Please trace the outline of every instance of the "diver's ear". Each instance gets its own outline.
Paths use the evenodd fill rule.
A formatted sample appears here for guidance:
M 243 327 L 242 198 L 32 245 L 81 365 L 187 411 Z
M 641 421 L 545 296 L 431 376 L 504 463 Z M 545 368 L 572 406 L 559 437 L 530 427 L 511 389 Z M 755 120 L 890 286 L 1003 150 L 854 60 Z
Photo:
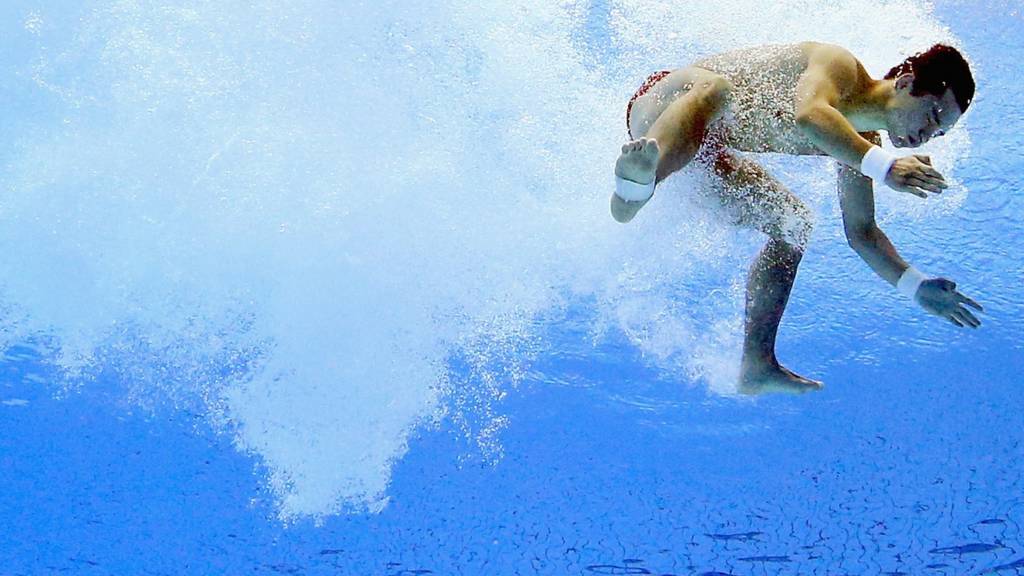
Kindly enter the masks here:
M 896 79 L 895 86 L 896 90 L 902 90 L 909 91 L 913 85 L 914 77 L 913 73 L 906 73 L 901 75 Z

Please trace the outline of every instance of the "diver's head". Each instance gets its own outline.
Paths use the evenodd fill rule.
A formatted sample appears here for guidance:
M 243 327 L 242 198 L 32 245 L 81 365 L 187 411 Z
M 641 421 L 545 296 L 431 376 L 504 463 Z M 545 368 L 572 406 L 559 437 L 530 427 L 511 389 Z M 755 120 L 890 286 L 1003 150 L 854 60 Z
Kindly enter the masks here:
M 949 131 L 967 109 L 974 95 L 975 85 L 968 63 L 957 49 L 943 44 L 936 44 L 926 51 L 909 57 L 886 74 L 885 79 L 894 79 L 894 92 L 886 107 L 886 123 L 890 140 L 897 147 L 916 147 L 933 138 Z

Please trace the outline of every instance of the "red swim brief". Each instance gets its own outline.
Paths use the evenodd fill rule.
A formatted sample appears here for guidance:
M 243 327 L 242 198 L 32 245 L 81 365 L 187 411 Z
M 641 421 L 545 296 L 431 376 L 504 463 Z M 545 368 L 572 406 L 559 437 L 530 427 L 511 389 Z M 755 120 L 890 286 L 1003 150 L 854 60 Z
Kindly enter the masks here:
M 671 73 L 668 69 L 651 74 L 631 98 L 627 106 L 626 116 L 627 130 L 631 139 L 633 138 L 630 130 L 629 129 L 629 116 L 635 100 L 646 93 L 655 83 Z

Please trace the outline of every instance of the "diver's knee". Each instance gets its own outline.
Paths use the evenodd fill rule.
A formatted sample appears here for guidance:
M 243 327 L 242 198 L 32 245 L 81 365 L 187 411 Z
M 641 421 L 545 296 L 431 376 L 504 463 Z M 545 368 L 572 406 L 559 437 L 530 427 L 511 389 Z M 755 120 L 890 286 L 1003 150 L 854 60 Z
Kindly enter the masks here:
M 769 233 L 773 239 L 784 242 L 802 253 L 808 245 L 815 226 L 814 214 L 800 203 L 781 220 Z
M 722 105 L 728 101 L 734 89 L 733 83 L 723 76 L 717 74 L 707 80 L 704 86 L 705 96 L 712 104 Z
M 797 249 L 803 253 L 809 243 L 815 224 L 813 216 L 809 214 L 799 216 L 789 222 L 783 238 L 786 242 L 792 245 Z
M 708 115 L 707 119 L 708 123 L 712 122 L 720 118 L 728 106 L 734 90 L 734 84 L 722 75 L 716 75 L 709 79 L 704 87 L 703 96 L 703 100 L 708 110 Z

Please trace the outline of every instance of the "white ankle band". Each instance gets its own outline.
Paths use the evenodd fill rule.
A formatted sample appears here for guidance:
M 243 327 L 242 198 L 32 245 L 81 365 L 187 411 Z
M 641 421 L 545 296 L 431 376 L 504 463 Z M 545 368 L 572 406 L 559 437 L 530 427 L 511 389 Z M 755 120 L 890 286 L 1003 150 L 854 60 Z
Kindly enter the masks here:
M 616 195 L 622 199 L 628 201 L 646 201 L 653 195 L 655 184 L 654 180 L 647 184 L 641 184 L 616 176 Z
M 901 276 L 897 284 L 897 289 L 900 293 L 914 300 L 916 293 L 922 282 L 928 279 L 928 277 L 912 266 L 909 266 Z
M 884 184 L 886 176 L 893 163 L 897 160 L 896 156 L 875 145 L 862 157 L 860 170 L 862 174 L 871 178 L 876 182 Z

